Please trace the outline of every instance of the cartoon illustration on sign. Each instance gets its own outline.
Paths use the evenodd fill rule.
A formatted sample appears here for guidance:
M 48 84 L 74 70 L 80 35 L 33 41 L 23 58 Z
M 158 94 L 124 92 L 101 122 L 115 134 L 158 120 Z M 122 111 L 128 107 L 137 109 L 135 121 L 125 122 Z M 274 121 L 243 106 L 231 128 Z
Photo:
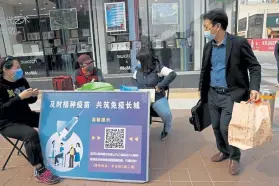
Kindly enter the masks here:
M 78 115 L 73 117 L 69 122 L 65 121 L 58 120 L 57 123 L 57 132 L 54 133 L 49 139 L 46 146 L 46 151 L 47 163 L 53 168 L 58 171 L 63 172 L 67 172 L 77 167 L 80 167 L 80 163 L 82 159 L 83 153 L 83 145 L 79 136 L 73 132 L 72 133 L 72 129 L 75 127 L 79 120 L 79 118 L 83 111 L 81 111 Z

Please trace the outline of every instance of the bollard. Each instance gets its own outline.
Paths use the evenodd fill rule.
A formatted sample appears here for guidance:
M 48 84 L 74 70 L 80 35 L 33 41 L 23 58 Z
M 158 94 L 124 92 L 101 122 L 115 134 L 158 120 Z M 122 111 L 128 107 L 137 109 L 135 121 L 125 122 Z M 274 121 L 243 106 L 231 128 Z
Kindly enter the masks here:
M 279 132 L 279 126 L 274 124 L 273 121 L 274 111 L 275 107 L 276 91 L 268 89 L 265 89 L 260 91 L 260 98 L 262 102 L 269 102 L 270 105 L 271 119 L 272 126 L 273 132 Z

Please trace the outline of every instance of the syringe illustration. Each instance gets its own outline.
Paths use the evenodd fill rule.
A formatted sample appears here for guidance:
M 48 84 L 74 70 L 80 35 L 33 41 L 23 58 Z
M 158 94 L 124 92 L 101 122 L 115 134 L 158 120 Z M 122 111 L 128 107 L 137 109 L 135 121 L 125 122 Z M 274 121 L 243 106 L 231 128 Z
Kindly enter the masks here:
M 65 127 L 60 133 L 60 137 L 62 140 L 66 138 L 66 137 L 69 133 L 74 127 L 78 122 L 79 120 L 80 115 L 83 113 L 84 110 L 82 110 L 79 114 L 79 115 L 75 116 L 69 121 Z

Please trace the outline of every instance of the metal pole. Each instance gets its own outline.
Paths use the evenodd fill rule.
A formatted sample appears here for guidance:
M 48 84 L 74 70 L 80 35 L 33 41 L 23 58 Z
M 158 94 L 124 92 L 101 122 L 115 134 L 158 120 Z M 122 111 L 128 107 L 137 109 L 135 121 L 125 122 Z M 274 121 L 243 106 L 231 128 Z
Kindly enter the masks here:
M 40 39 L 42 43 L 42 47 L 45 63 L 46 76 L 48 77 L 49 75 L 48 67 L 48 63 L 45 53 L 45 49 L 43 40 L 43 36 L 42 31 L 40 23 L 41 24 L 40 20 L 41 21 L 40 13 L 39 9 L 39 5 L 38 0 L 35 0 L 36 4 L 36 7 L 38 18 L 39 23 L 38 28 L 39 26 Z
M 238 19 L 239 5 L 239 1 L 237 0 L 235 0 L 236 4 L 235 19 L 235 33 L 236 37 L 238 33 Z
M 91 51 L 95 54 L 92 56 L 94 61 L 95 61 L 95 64 L 93 64 L 97 67 L 98 67 L 98 63 L 96 62 L 97 56 L 96 45 L 95 38 L 96 40 L 95 33 L 95 29 L 94 20 L 93 11 L 97 10 L 96 9 L 96 0 L 95 2 L 95 6 L 94 6 L 95 8 L 93 9 L 93 1 L 90 1 L 88 0 L 90 21 L 91 32 L 92 48 L 93 50 Z M 101 69 L 101 65 L 99 68 Z
M 275 104 L 276 95 L 276 91 L 267 89 L 265 89 L 260 91 L 261 95 L 260 97 L 262 102 L 268 102 L 270 106 L 270 110 L 271 120 L 273 132 L 279 132 L 279 126 L 274 124 L 273 121 L 274 112 Z
M 5 55 L 4 56 L 0 56 L 0 57 L 4 57 L 8 56 L 5 42 L 2 29 L 2 25 L 0 24 L 1 35 L 3 42 L 5 53 Z
M 148 38 L 148 44 L 149 46 L 148 47 L 152 48 L 152 44 L 150 40 L 150 25 L 148 24 L 150 24 L 149 20 L 150 22 L 149 15 L 149 0 L 146 1 L 147 7 L 147 24 Z M 150 45 L 151 43 L 151 47 Z

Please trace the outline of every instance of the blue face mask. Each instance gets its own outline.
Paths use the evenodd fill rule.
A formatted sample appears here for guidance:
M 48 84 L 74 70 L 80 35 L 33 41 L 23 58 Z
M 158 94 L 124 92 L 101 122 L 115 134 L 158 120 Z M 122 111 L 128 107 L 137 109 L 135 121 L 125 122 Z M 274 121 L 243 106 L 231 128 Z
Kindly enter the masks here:
M 209 31 L 204 31 L 204 37 L 210 41 L 212 41 L 214 38 L 215 40 L 216 34 L 211 34 L 211 33 L 210 29 Z
M 15 81 L 16 81 L 22 78 L 23 76 L 23 70 L 20 68 L 18 69 L 14 72 L 14 76 L 13 77 Z

